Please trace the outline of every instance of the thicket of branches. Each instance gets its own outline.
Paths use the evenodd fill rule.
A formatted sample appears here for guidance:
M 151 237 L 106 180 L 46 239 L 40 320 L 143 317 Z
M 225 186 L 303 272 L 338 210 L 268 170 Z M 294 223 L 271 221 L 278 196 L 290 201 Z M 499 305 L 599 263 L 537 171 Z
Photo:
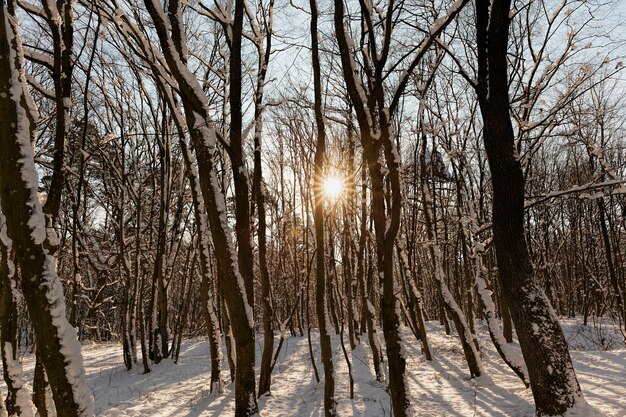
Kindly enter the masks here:
M 9 394 L 5 404 L 11 416 L 30 407 L 22 380 L 11 374 L 19 349 L 38 351 L 33 402 L 42 417 L 50 408 L 50 391 L 59 415 L 91 414 L 80 362 L 69 353 L 67 329 L 75 328 L 80 340 L 119 341 L 127 369 L 141 365 L 146 373 L 166 356 L 178 359 L 183 338 L 208 335 L 211 348 L 210 390 L 222 392 L 222 337 L 231 378 L 235 382 L 237 415 L 255 415 L 258 397 L 270 391 L 272 369 L 288 334 L 321 338 L 322 359 L 310 355 L 317 380 L 325 379 L 325 415 L 335 415 L 330 333 L 339 333 L 344 353 L 362 343 L 371 346 L 375 378 L 387 381 L 396 417 L 410 413 L 401 344 L 420 343 L 426 359 L 431 359 L 425 320 L 439 320 L 447 333 L 458 332 L 471 377 L 481 376 L 480 345 L 493 342 L 503 359 L 535 395 L 538 415 L 557 415 L 583 401 L 572 367 L 555 315 L 614 318 L 626 336 L 626 170 L 621 43 L 610 16 L 612 4 L 592 1 L 459 1 L 315 2 L 158 0 L 54 1 L 2 0 L 1 69 L 0 225 L 2 357 Z M 254 372 L 255 334 L 264 338 L 259 382 Z M 476 321 L 486 320 L 492 341 L 476 339 Z M 337 197 L 323 187 L 329 177 L 342 183 Z M 563 375 L 543 375 L 545 362 L 560 365 Z M 524 357 L 509 345 L 516 328 Z M 403 339 L 399 327 L 407 325 L 414 337 Z M 41 325 L 40 314 L 47 309 L 52 318 Z M 34 236 L 40 220 L 46 236 Z M 24 173 L 29 169 L 38 174 L 38 183 Z M 543 328 L 534 336 L 533 319 Z

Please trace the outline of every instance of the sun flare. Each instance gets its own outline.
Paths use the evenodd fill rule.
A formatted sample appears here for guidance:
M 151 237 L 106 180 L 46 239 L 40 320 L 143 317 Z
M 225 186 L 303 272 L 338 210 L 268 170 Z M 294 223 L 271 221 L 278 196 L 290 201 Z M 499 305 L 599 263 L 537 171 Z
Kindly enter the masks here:
M 330 199 L 338 199 L 342 192 L 344 187 L 342 179 L 334 176 L 329 176 L 324 179 L 323 186 L 323 191 L 326 196 Z

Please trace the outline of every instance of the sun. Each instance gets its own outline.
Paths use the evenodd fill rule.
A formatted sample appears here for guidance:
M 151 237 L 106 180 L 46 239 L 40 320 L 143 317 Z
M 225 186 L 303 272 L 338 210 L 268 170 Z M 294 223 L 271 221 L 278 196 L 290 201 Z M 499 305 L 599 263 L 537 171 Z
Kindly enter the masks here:
M 334 176 L 329 176 L 324 179 L 323 184 L 323 192 L 328 199 L 334 200 L 339 198 L 343 191 L 344 187 L 343 181 L 341 178 Z

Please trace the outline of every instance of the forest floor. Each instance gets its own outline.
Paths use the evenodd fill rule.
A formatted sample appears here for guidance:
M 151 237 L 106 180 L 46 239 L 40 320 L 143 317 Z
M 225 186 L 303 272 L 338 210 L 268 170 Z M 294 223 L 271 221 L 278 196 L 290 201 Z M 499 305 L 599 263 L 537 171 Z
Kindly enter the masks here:
M 97 416 L 179 416 L 189 417 L 234 415 L 233 384 L 226 385 L 222 396 L 208 393 L 209 359 L 208 344 L 204 339 L 183 341 L 178 365 L 168 359 L 152 367 L 152 373 L 143 375 L 141 363 L 129 372 L 123 365 L 120 344 L 88 344 L 83 347 L 87 380 L 94 394 Z M 532 416 L 534 407 L 531 394 L 498 356 L 482 323 L 477 323 L 486 374 L 478 379 L 470 379 L 458 338 L 455 334 L 446 335 L 439 323 L 429 322 L 427 331 L 434 361 L 428 363 L 421 354 L 420 345 L 408 330 L 405 335 L 405 345 L 408 358 L 408 377 L 415 414 L 421 416 Z M 562 320 L 579 380 L 588 402 L 604 416 L 626 416 L 626 355 L 621 336 L 614 326 L 599 322 L 583 327 L 579 320 Z M 286 338 L 273 374 L 272 393 L 260 400 L 261 416 L 323 416 L 323 384 L 315 383 L 306 336 Z M 335 355 L 338 410 L 339 416 L 390 416 L 390 404 L 384 385 L 375 381 L 371 367 L 370 351 L 365 340 L 350 354 L 355 378 L 354 399 L 350 401 L 348 370 L 338 337 L 333 337 Z M 26 355 L 24 364 L 27 379 L 32 379 L 33 359 Z M 314 355 L 319 358 L 319 347 L 316 334 L 312 334 Z M 259 344 L 257 351 L 259 363 L 261 349 Z M 223 378 L 228 378 L 228 371 L 224 369 Z

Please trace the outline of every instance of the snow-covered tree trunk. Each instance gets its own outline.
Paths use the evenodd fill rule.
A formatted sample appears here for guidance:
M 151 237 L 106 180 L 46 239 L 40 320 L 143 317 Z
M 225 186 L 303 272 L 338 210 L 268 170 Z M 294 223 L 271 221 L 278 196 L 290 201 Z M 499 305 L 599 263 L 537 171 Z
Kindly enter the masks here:
M 392 128 L 388 113 L 383 111 L 380 120 L 381 124 L 380 139 L 383 145 L 389 181 L 391 185 L 391 203 L 385 213 L 385 188 L 383 178 L 380 171 L 383 166 L 376 166 L 378 158 L 374 159 L 374 153 L 366 152 L 368 159 L 373 188 L 372 211 L 375 227 L 377 245 L 377 264 L 382 288 L 381 301 L 381 315 L 389 369 L 389 386 L 394 414 L 399 417 L 412 415 L 409 387 L 406 381 L 406 360 L 402 346 L 402 339 L 400 331 L 400 308 L 396 293 L 396 283 L 397 279 L 394 275 L 394 255 L 396 238 L 399 231 L 401 212 L 401 203 L 400 158 L 391 132 Z
M 420 165 L 420 182 L 424 207 L 424 216 L 427 235 L 430 242 L 429 250 L 433 261 L 435 272 L 435 280 L 438 290 L 441 295 L 446 311 L 451 317 L 462 344 L 463 351 L 469 368 L 471 377 L 479 377 L 483 372 L 481 359 L 478 350 L 478 344 L 475 336 L 471 330 L 466 316 L 454 298 L 446 282 L 446 278 L 443 266 L 443 255 L 439 244 L 435 226 L 436 222 L 434 207 L 434 201 L 428 185 L 428 175 L 426 162 L 427 142 L 426 134 L 422 134 Z M 423 126 L 423 112 L 420 110 L 420 122 Z
M 154 354 L 154 361 L 158 364 L 163 358 L 168 356 L 169 350 L 168 314 L 167 309 L 167 294 L 165 282 L 166 268 L 166 246 L 170 201 L 169 194 L 171 177 L 170 166 L 170 145 L 169 134 L 164 128 L 161 132 L 162 137 L 157 141 L 159 149 L 159 209 L 157 235 L 157 247 L 153 273 L 152 290 L 154 294 L 151 298 L 151 320 L 152 326 L 149 338 L 151 345 L 151 350 Z M 164 120 L 167 115 L 163 114 Z
M 73 0 L 41 0 L 42 12 L 52 36 L 52 58 L 50 68 L 54 84 L 55 120 L 53 163 L 51 180 L 43 209 L 48 237 L 46 246 L 51 256 L 56 256 L 59 242 L 55 228 L 61 205 L 62 192 L 65 185 L 65 155 L 66 141 L 70 126 L 70 118 L 72 79 L 74 64 L 73 48 L 74 38 L 74 19 Z M 48 395 L 48 384 L 42 364 L 35 365 L 38 371 L 35 376 L 35 397 L 43 400 L 36 403 L 41 413 L 46 413 L 44 400 Z M 73 302 L 70 306 L 70 325 L 76 326 L 77 302 Z M 75 272 L 71 294 L 74 299 L 77 291 L 76 273 Z M 36 355 L 36 361 L 41 361 L 41 355 Z
M 59 212 L 64 181 L 65 173 L 64 165 L 66 141 L 69 132 L 72 82 L 72 76 L 74 64 L 73 50 L 74 36 L 73 31 L 74 21 L 73 0 L 42 0 L 41 2 L 52 37 L 53 54 L 52 67 L 52 78 L 54 82 L 54 96 L 56 112 L 54 139 L 53 170 L 50 188 L 43 208 L 48 222 L 46 226 L 49 228 L 53 227 Z
M 402 208 L 401 159 L 393 126 L 394 114 L 403 95 L 412 73 L 434 41 L 468 1 L 458 0 L 452 3 L 445 15 L 437 19 L 412 54 L 408 54 L 393 64 L 389 63 L 391 39 L 395 24 L 394 19 L 395 4 L 392 0 L 383 9 L 363 1 L 359 3 L 362 29 L 361 39 L 362 47 L 357 51 L 354 40 L 345 26 L 345 6 L 343 0 L 334 0 L 334 27 L 339 47 L 343 76 L 360 130 L 361 143 L 366 160 L 372 189 L 371 212 L 375 233 L 377 267 L 381 289 L 381 313 L 389 370 L 389 387 L 394 415 L 401 417 L 412 414 L 407 385 L 405 380 L 406 362 L 403 353 L 400 329 L 400 306 L 395 293 L 394 260 L 395 242 L 399 231 Z M 387 70 L 390 64 L 392 68 L 400 65 L 405 58 L 408 62 L 394 87 L 387 86 Z M 356 65 L 355 54 L 361 54 L 364 62 L 363 70 Z
M 221 191 L 214 159 L 214 155 L 217 149 L 217 133 L 210 117 L 208 101 L 197 79 L 186 65 L 186 46 L 179 1 L 170 2 L 168 15 L 165 14 L 160 2 L 153 0 L 144 0 L 155 27 L 169 69 L 178 83 L 179 91 L 185 111 L 185 116 L 197 157 L 200 186 L 206 209 L 214 245 L 215 255 L 231 323 L 236 346 L 235 399 L 236 412 L 237 416 L 250 416 L 259 414 L 256 398 L 254 324 L 252 309 L 250 305 L 235 246 L 227 219 L 225 195 Z
M 4 405 L 9 416 L 34 416 L 34 410 L 29 391 L 23 378 L 21 365 L 17 359 L 17 324 L 18 315 L 17 304 L 15 299 L 18 291 L 14 265 L 10 259 L 12 245 L 7 233 L 6 223 L 4 215 L 0 212 L 0 345 L 4 380 L 7 386 L 8 394 L 6 401 L 0 401 Z
M 470 243 L 474 239 L 471 249 L 471 254 L 467 254 L 474 260 L 473 272 L 474 284 L 488 329 L 490 337 L 498 353 L 503 360 L 520 379 L 528 389 L 529 386 L 528 372 L 522 356 L 509 346 L 505 333 L 501 330 L 496 317 L 496 307 L 492 297 L 492 292 L 488 289 L 486 275 L 487 271 L 482 262 L 487 245 L 471 235 L 480 231 L 476 203 L 471 197 L 465 194 L 459 185 L 458 190 L 459 205 L 457 212 L 461 229 L 467 225 L 469 230 L 468 234 Z M 461 158 L 459 165 L 461 171 L 469 176 L 471 173 L 465 160 Z M 462 204 L 467 207 L 467 215 L 462 215 Z
M 235 214 L 236 222 L 235 227 L 239 265 L 239 270 L 243 278 L 245 287 L 248 304 L 254 306 L 254 268 L 252 245 L 252 229 L 250 213 L 250 187 L 244 149 L 245 134 L 243 130 L 242 85 L 242 51 L 244 4 L 246 0 L 234 0 L 234 13 L 227 32 L 231 34 L 230 44 L 229 71 L 229 103 L 230 115 L 229 138 L 229 154 L 232 168 L 235 196 Z
M 249 416 L 258 414 L 258 407 L 256 401 L 254 364 L 255 364 L 255 348 L 252 309 L 247 300 L 243 279 L 237 267 L 237 255 L 230 235 L 231 231 L 226 221 L 226 209 L 224 197 L 218 187 L 218 182 L 213 161 L 212 148 L 200 147 L 208 137 L 197 130 L 193 130 L 191 134 L 195 145 L 200 168 L 199 173 L 202 192 L 206 205 L 213 238 L 217 265 L 222 277 L 222 284 L 229 313 L 231 326 L 235 340 L 236 364 L 235 379 L 236 415 Z
M 198 231 L 198 242 L 200 254 L 200 268 L 201 274 L 200 297 L 202 305 L 202 312 L 206 323 L 209 341 L 211 360 L 210 392 L 222 393 L 221 367 L 222 363 L 221 334 L 219 321 L 216 312 L 214 300 L 210 293 L 211 279 L 209 231 L 209 226 L 199 181 L 197 169 L 193 161 L 191 152 L 184 140 L 184 135 L 181 135 L 180 144 L 187 175 L 190 185 L 194 210 L 194 216 L 196 220 Z M 182 123 L 179 129 L 182 134 Z
M 340 48 L 344 78 L 347 84 L 350 97 L 354 104 L 361 133 L 361 140 L 370 175 L 372 190 L 372 202 L 371 215 L 374 223 L 375 235 L 376 264 L 381 288 L 381 314 L 389 371 L 389 387 L 393 410 L 395 415 L 400 417 L 411 414 L 407 385 L 405 381 L 406 363 L 402 350 L 400 331 L 400 309 L 394 287 L 394 260 L 395 240 L 399 229 L 401 209 L 400 181 L 399 172 L 400 159 L 392 137 L 390 114 L 384 107 L 383 86 L 380 79 L 373 80 L 375 91 L 370 91 L 369 101 L 366 95 L 364 87 L 360 80 L 354 78 L 354 63 L 351 57 L 350 46 L 352 42 L 344 27 L 344 5 L 342 0 L 336 0 L 334 18 L 336 33 Z M 374 112 L 370 105 L 370 101 L 375 101 L 377 108 L 378 126 L 373 126 Z M 386 192 L 385 179 L 390 180 L 391 189 Z M 385 156 L 385 168 L 380 157 L 381 150 Z M 392 202 L 386 207 L 387 197 Z M 392 29 L 388 28 L 387 37 Z M 389 175 L 385 178 L 385 169 Z
M 418 328 L 416 330 L 422 345 L 422 350 L 426 359 L 430 361 L 432 358 L 427 338 L 427 334 L 425 326 L 423 307 L 423 297 L 415 283 L 416 281 L 414 274 L 410 267 L 408 258 L 404 246 L 398 242 L 397 247 L 398 254 L 401 266 L 405 271 L 405 273 L 409 282 L 409 292 L 408 296 L 413 300 L 413 305 L 415 309 L 415 321 Z
M 568 410 L 587 407 L 576 376 L 569 353 L 568 347 L 557 317 L 544 292 L 536 282 L 524 234 L 524 199 L 525 183 L 519 157 L 515 148 L 513 127 L 511 122 L 508 89 L 508 68 L 507 57 L 511 1 L 507 0 L 476 0 L 476 28 L 478 59 L 477 93 L 483 120 L 484 143 L 491 172 L 493 191 L 493 235 L 497 262 L 504 294 L 511 313 L 528 371 L 538 416 L 551 416 L 564 415 Z
M 81 353 L 76 332 L 66 319 L 66 311 L 62 285 L 56 271 L 55 259 L 48 254 L 44 245 L 47 239 L 44 215 L 37 193 L 38 181 L 32 145 L 36 112 L 28 91 L 23 66 L 23 53 L 19 37 L 14 1 L 3 1 L 0 16 L 2 27 L 0 34 L 0 55 L 6 58 L 0 61 L 0 155 L 0 201 L 7 224 L 7 234 L 13 244 L 22 276 L 22 288 L 30 316 L 36 318 L 33 322 L 38 344 L 51 387 L 58 416 L 93 415 L 93 400 L 86 385 Z
M 474 256 L 476 289 L 483 307 L 483 311 L 487 324 L 490 337 L 498 353 L 505 362 L 515 373 L 522 381 L 526 387 L 529 387 L 528 372 L 523 358 L 509 346 L 503 334 L 500 330 L 495 314 L 496 310 L 495 305 L 491 297 L 491 293 L 488 289 L 484 275 L 485 269 L 482 264 L 482 257 L 484 249 L 484 245 L 476 242 L 472 256 Z

